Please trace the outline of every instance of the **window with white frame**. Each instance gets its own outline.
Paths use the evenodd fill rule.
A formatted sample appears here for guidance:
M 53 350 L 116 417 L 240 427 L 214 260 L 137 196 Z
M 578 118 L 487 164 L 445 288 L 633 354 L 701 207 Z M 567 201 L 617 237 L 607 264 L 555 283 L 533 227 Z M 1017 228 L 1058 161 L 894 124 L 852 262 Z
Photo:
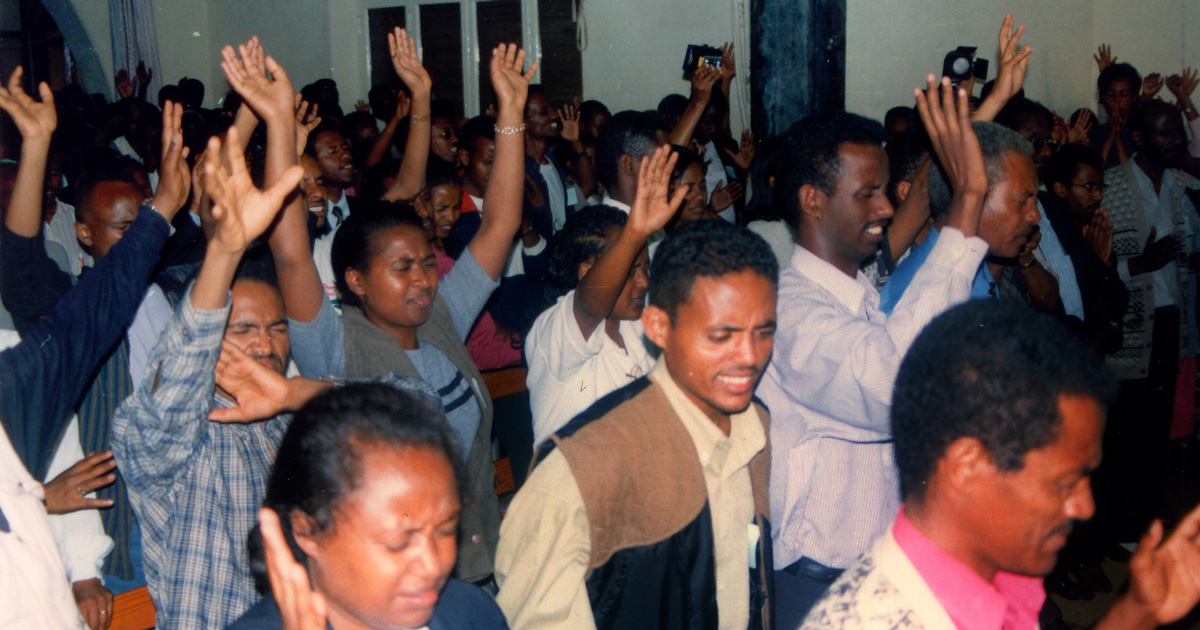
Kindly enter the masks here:
M 405 27 L 421 51 L 423 62 L 434 79 L 434 97 L 447 100 L 461 107 L 465 116 L 476 116 L 495 100 L 487 68 L 490 52 L 499 42 L 519 42 L 526 51 L 527 58 L 540 60 L 541 66 L 535 81 L 542 82 L 552 103 L 565 103 L 582 92 L 581 57 L 575 43 L 575 26 L 572 16 L 572 0 L 365 0 L 364 5 L 369 38 L 366 54 L 372 86 L 382 84 L 397 87 L 399 83 L 392 69 L 388 55 L 387 35 L 395 27 Z

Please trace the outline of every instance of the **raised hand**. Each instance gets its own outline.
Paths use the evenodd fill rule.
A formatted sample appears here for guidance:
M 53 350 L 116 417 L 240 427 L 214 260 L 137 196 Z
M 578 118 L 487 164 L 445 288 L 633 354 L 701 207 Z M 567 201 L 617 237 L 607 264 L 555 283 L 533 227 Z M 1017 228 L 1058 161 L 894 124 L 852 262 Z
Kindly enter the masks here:
M 289 167 L 275 184 L 266 190 L 256 188 L 250 178 L 236 128 L 231 128 L 224 144 L 216 135 L 209 140 L 205 158 L 205 188 L 213 203 L 210 214 L 214 224 L 209 246 L 217 245 L 224 253 L 242 254 L 253 240 L 265 232 L 278 213 L 286 196 L 294 191 L 303 174 L 303 168 L 295 164 Z
M 145 65 L 144 61 L 139 60 L 135 72 L 137 84 L 144 89 L 150 82 L 152 78 L 152 69 L 148 69 Z
M 679 156 L 671 150 L 670 145 L 662 145 L 652 155 L 643 157 L 640 166 L 636 196 L 631 208 L 626 228 L 643 237 L 647 236 L 664 227 L 672 218 L 686 196 L 689 187 L 685 185 L 678 186 L 673 196 L 668 197 L 672 170 Z
M 495 103 L 489 103 L 487 107 L 484 112 L 484 115 L 495 118 L 497 114 L 497 107 Z
M 1156 520 L 1138 545 L 1137 550 L 1130 561 L 1131 585 L 1128 595 L 1157 626 L 1173 623 L 1189 612 L 1200 600 L 1200 544 L 1196 541 L 1200 535 L 1200 507 L 1189 513 L 1165 542 L 1162 522 Z
M 717 69 L 707 66 L 702 66 L 694 70 L 691 81 L 691 99 L 703 99 L 707 101 L 715 84 L 721 77 L 721 71 Z
M 972 191 L 982 194 L 987 191 L 987 177 L 979 144 L 968 117 L 969 107 L 965 90 L 952 90 L 949 77 L 942 77 L 940 91 L 937 80 L 932 73 L 927 78 L 927 89 L 924 93 L 918 89 L 914 91 L 917 107 L 929 136 L 936 155 L 948 177 L 948 181 L 955 195 L 965 192 Z
M 208 420 L 225 423 L 244 423 L 270 418 L 288 409 L 292 398 L 292 389 L 286 377 L 261 364 L 229 340 L 224 340 L 215 371 L 217 385 L 234 397 L 238 406 L 231 408 L 213 407 Z
M 1146 100 L 1153 98 L 1163 88 L 1163 79 L 1160 73 L 1151 73 L 1143 79 L 1141 99 Z
M 721 71 L 722 79 L 725 84 L 729 84 L 736 75 L 736 64 L 734 52 L 734 48 L 732 43 L 727 43 L 722 46 L 721 67 Z
M 283 534 L 279 515 L 271 509 L 263 507 L 259 511 L 259 523 L 264 545 L 265 557 L 272 593 L 280 611 L 283 630 L 326 630 L 328 611 L 325 597 L 312 589 L 307 571 L 295 559 Z
M 371 112 L 370 105 L 365 101 L 360 99 L 356 101 L 355 110 L 360 112 L 369 113 Z
M 1052 111 L 1053 127 L 1051 134 L 1051 138 L 1057 141 L 1061 145 L 1066 144 L 1069 134 L 1069 130 L 1065 120 L 1054 111 Z
M 519 106 L 522 110 L 527 97 L 528 87 L 537 71 L 538 63 L 532 62 L 528 70 L 523 72 L 526 52 L 515 44 L 500 44 L 493 51 L 490 67 L 492 83 L 497 96 L 501 113 L 505 111 L 506 107 Z
M 394 119 L 401 120 L 407 118 L 411 110 L 412 105 L 412 101 L 404 91 L 398 91 L 396 97 L 396 107 L 394 113 Z
M 710 199 L 710 206 L 714 212 L 718 213 L 728 208 L 741 198 L 743 191 L 743 187 L 741 183 L 734 181 L 726 185 L 722 182 L 715 187 Z
M 1021 89 L 1033 48 L 1029 45 L 1022 46 L 1019 42 L 1026 26 L 1022 24 L 1013 29 L 1014 19 L 1011 13 L 1006 13 L 998 37 L 1000 59 L 997 76 L 994 82 L 992 91 L 976 113 L 974 120 L 993 120 L 1006 103 Z
M 114 482 L 116 464 L 111 450 L 90 455 L 82 459 L 44 485 L 46 511 L 51 514 L 64 514 L 86 509 L 97 509 L 111 507 L 114 502 L 110 499 L 87 498 L 87 495 Z
M 1117 62 L 1117 57 L 1111 55 L 1111 47 L 1106 44 L 1101 44 L 1098 48 L 1096 53 L 1093 57 L 1097 64 L 1100 72 Z
M 1067 143 L 1088 145 L 1088 135 L 1094 123 L 1090 109 L 1083 109 L 1076 118 L 1075 122 L 1070 125 L 1067 135 Z
M 236 54 L 232 46 L 224 46 L 221 65 L 230 84 L 259 116 L 268 123 L 295 119 L 294 95 L 290 81 L 285 71 L 272 57 L 265 55 L 256 35 L 243 45 L 239 45 Z
M 119 69 L 115 75 L 114 84 L 119 97 L 122 99 L 134 96 L 135 92 L 135 87 L 130 81 L 129 75 L 127 69 Z
M 11 74 L 6 88 L 0 86 L 0 108 L 10 115 L 20 132 L 24 142 L 41 143 L 48 144 L 57 123 L 57 118 L 52 91 L 45 82 L 40 82 L 37 88 L 42 102 L 36 101 L 25 92 L 21 86 L 22 69 L 19 65 Z
M 296 93 L 294 97 L 295 107 L 294 111 L 296 126 L 296 149 L 297 155 L 303 154 L 308 137 L 313 129 L 319 125 L 322 119 L 317 114 L 319 105 L 315 103 L 310 104 L 304 100 L 300 93 Z
M 573 106 L 569 104 L 558 110 L 562 126 L 561 135 L 562 139 L 568 142 L 576 142 L 580 140 L 579 111 Z
M 749 170 L 752 163 L 755 152 L 753 138 L 753 134 L 748 130 L 744 130 L 741 136 L 739 148 L 737 152 L 725 148 L 725 153 L 730 156 L 738 167 L 744 170 Z
M 943 76 L 941 84 L 941 103 L 938 102 L 939 90 L 938 82 L 932 73 L 927 78 L 927 92 L 915 89 L 916 103 L 936 155 L 945 173 L 953 194 L 949 224 L 959 229 L 967 236 L 974 236 L 977 231 L 982 202 L 988 187 L 987 175 L 979 143 L 971 125 L 966 90 L 952 90 L 949 78 Z
M 166 100 L 162 113 L 162 143 L 158 186 L 150 204 L 169 222 L 186 202 L 190 191 L 191 179 L 187 161 L 189 150 L 184 144 L 181 123 L 183 110 L 182 105 Z
M 1109 212 L 1106 208 L 1102 207 L 1094 212 L 1089 223 L 1082 228 L 1083 234 L 1096 255 L 1107 265 L 1111 265 L 1113 252 L 1112 246 L 1113 242 L 1113 227 Z
M 414 39 L 408 36 L 405 29 L 397 27 L 393 33 L 388 34 L 389 53 L 395 71 L 399 77 L 412 92 L 414 96 L 430 94 L 432 86 L 432 79 L 420 61 Z

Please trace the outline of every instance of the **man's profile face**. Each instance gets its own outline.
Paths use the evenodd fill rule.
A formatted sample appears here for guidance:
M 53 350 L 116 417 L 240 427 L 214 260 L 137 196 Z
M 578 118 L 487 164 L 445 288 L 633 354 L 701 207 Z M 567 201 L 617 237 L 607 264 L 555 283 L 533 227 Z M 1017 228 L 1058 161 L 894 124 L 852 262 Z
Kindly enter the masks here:
M 696 277 L 688 301 L 678 304 L 675 322 L 671 322 L 664 310 L 654 306 L 647 306 L 642 316 L 647 336 L 661 348 L 672 378 L 688 398 L 713 420 L 746 410 L 771 354 L 776 323 L 776 285 L 755 271 L 747 269 L 714 277 Z
M 84 201 L 86 208 L 75 225 L 76 235 L 87 251 L 98 260 L 104 257 L 119 240 L 136 219 L 139 205 L 146 200 L 141 188 L 133 184 L 117 181 L 99 183 L 88 198 Z
M 290 353 L 290 343 L 286 313 L 281 294 L 277 289 L 267 284 L 252 280 L 241 280 L 234 283 L 232 290 L 232 306 L 224 337 L 262 365 L 279 374 L 284 374 L 287 360 Z
M 993 184 L 984 204 L 977 235 L 988 243 L 990 255 L 1006 258 L 1014 258 L 1018 256 L 1040 220 L 1037 204 L 1038 181 L 1033 162 L 1029 157 L 1011 152 L 1003 156 L 1004 179 Z
M 856 266 L 875 254 L 885 234 L 885 228 L 895 212 L 886 194 L 889 176 L 887 155 L 878 145 L 843 143 L 839 149 L 840 166 L 837 178 L 837 187 L 833 195 L 827 197 L 827 207 L 822 229 L 835 245 L 839 258 L 849 266 Z
M 1136 147 L 1139 151 L 1147 154 L 1159 164 L 1168 167 L 1177 167 L 1187 155 L 1187 137 L 1183 126 L 1181 114 L 1174 112 L 1163 112 L 1152 116 L 1145 131 L 1134 132 L 1133 139 Z
M 452 121 L 446 118 L 439 117 L 432 120 L 431 125 L 431 154 L 448 163 L 453 164 L 457 158 L 458 138 Z
M 459 154 L 464 170 L 464 177 L 480 191 L 486 189 L 495 155 L 495 140 L 488 138 L 480 137 L 476 139 L 474 147 L 459 148 Z
M 1058 400 L 1061 421 L 1054 442 L 1025 453 L 1023 468 L 1014 471 L 992 470 L 981 477 L 978 510 L 973 526 L 976 532 L 973 561 L 967 563 L 978 572 L 993 573 L 998 570 L 1029 576 L 1039 576 L 1051 572 L 1075 522 L 1090 519 L 1095 509 L 1090 486 L 1090 476 L 1100 463 L 1102 437 L 1104 426 L 1104 409 L 1096 400 L 1088 396 L 1060 394 Z
M 301 157 L 301 165 L 305 171 L 301 181 L 301 189 L 304 194 L 308 211 L 316 217 L 317 221 L 316 225 L 320 229 L 325 227 L 327 220 L 327 197 L 323 189 L 326 184 L 324 176 L 316 159 L 306 154 Z

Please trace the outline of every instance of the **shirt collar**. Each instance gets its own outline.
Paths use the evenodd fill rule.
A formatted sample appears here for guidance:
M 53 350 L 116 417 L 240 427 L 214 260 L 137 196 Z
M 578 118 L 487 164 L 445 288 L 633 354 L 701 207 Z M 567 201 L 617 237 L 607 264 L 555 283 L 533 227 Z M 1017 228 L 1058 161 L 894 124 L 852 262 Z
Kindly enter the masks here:
M 697 450 L 700 463 L 705 472 L 723 480 L 748 464 L 752 458 L 766 446 L 766 434 L 753 406 L 740 413 L 731 415 L 731 433 L 727 437 L 684 393 L 670 375 L 664 358 L 660 358 L 650 374 L 650 378 L 662 388 L 672 408 L 689 433 Z
M 798 243 L 794 246 L 790 266 L 835 296 L 843 305 L 853 313 L 859 313 L 870 283 L 860 271 L 852 279 L 828 262 L 820 258 Z
M 626 204 L 611 197 L 606 190 L 602 200 L 602 204 L 608 205 L 623 211 L 628 214 L 631 209 L 630 205 Z
M 897 516 L 893 529 L 893 536 L 901 550 L 910 561 L 959 630 L 1038 630 L 1038 614 L 1046 597 L 1042 578 L 1025 576 L 999 571 L 990 584 L 963 563 L 933 543 L 908 520 L 902 507 Z

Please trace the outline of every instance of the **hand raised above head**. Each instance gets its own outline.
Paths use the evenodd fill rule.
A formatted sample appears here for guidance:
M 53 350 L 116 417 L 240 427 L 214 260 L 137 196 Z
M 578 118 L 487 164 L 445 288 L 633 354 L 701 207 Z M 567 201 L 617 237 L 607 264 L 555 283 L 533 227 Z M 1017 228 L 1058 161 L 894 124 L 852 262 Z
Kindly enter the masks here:
M 1100 44 L 1095 55 L 1093 57 L 1097 64 L 1100 71 L 1102 71 L 1117 61 L 1117 58 L 1111 54 L 1111 47 L 1107 44 Z
M 7 87 L 0 87 L 0 108 L 12 118 L 25 142 L 38 143 L 49 143 L 51 135 L 57 126 L 57 115 L 52 91 L 45 82 L 40 82 L 37 88 L 42 101 L 36 101 L 25 92 L 21 85 L 23 68 L 19 66 L 10 75 Z
M 508 107 L 518 106 L 523 109 L 528 93 L 528 87 L 537 71 L 538 62 L 532 62 L 528 70 L 524 70 L 526 52 L 516 44 L 500 44 L 493 51 L 490 67 L 492 83 L 498 99 L 501 114 Z
M 706 99 L 711 97 L 711 92 L 717 81 L 721 79 L 721 71 L 715 68 L 708 66 L 702 66 L 693 71 L 691 82 L 691 99 Z
M 1151 73 L 1143 79 L 1141 99 L 1151 99 L 1163 88 L 1164 81 L 1160 73 Z
M 732 80 L 736 75 L 736 61 L 734 51 L 734 47 L 732 43 L 727 43 L 722 46 L 721 67 L 721 75 L 724 80 Z
M 270 188 L 261 191 L 252 183 L 240 145 L 237 128 L 231 128 L 225 142 L 215 136 L 209 140 L 205 158 L 205 188 L 213 203 L 210 213 L 213 225 L 210 243 L 215 243 L 226 252 L 240 254 L 270 226 L 287 196 L 294 192 L 303 174 L 303 169 L 298 165 L 291 165 Z
M 182 105 L 166 100 L 162 112 L 162 139 L 158 186 L 150 203 L 169 222 L 187 201 L 192 181 L 187 161 L 189 150 L 184 144 L 181 121 L 183 110 Z
M 626 228 L 641 236 L 646 237 L 665 226 L 670 221 L 688 193 L 689 188 L 685 185 L 678 186 L 673 196 L 668 196 L 672 171 L 679 155 L 671 150 L 670 145 L 662 145 L 652 155 L 643 157 L 640 165 L 636 196 L 631 208 Z
M 1025 28 L 1022 24 L 1013 29 L 1014 19 L 1011 13 L 1006 13 L 998 37 L 1000 59 L 997 74 L 992 91 L 985 102 L 976 113 L 974 120 L 992 120 L 1003 106 L 1021 90 L 1033 48 L 1028 45 L 1021 46 L 1020 40 Z
M 749 130 L 745 130 L 742 134 L 738 150 L 736 152 L 730 149 L 725 149 L 725 153 L 730 156 L 738 167 L 744 170 L 749 170 L 752 163 L 755 152 L 753 133 Z
M 397 27 L 393 33 L 388 34 L 389 53 L 392 61 L 393 67 L 399 77 L 412 92 L 414 96 L 430 94 L 432 86 L 432 79 L 422 64 L 417 53 L 417 47 L 413 38 L 408 37 L 405 29 Z
M 948 182 L 956 195 L 968 192 L 983 194 L 987 189 L 987 177 L 980 147 L 969 118 L 969 107 L 965 90 L 952 88 L 948 77 L 943 77 L 940 86 L 934 74 L 928 74 L 927 79 L 927 91 L 914 90 L 917 107 L 937 157 L 948 177 Z
M 245 44 L 239 45 L 236 54 L 232 46 L 224 46 L 221 65 L 230 84 L 253 110 L 268 123 L 283 123 L 294 119 L 294 95 L 290 81 L 284 69 L 271 57 L 266 55 L 256 35 Z

